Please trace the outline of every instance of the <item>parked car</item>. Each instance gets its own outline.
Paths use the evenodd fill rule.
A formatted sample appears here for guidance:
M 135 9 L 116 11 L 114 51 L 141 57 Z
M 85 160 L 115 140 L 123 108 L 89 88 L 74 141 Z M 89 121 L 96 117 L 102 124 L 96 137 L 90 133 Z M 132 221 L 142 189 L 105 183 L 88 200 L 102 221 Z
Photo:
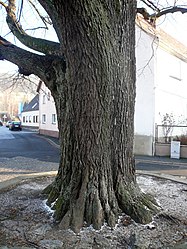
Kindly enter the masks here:
M 8 129 L 9 127 L 9 126 L 12 121 L 7 121 L 6 126 Z
M 9 130 L 20 130 L 21 131 L 22 130 L 21 123 L 20 121 L 12 121 L 9 125 Z

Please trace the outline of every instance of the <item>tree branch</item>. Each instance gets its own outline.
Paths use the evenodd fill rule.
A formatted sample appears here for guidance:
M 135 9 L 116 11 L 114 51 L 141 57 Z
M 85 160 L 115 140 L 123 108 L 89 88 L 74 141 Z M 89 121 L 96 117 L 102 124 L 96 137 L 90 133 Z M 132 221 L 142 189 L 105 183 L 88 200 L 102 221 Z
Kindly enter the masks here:
M 53 26 L 55 30 L 57 35 L 60 42 L 63 42 L 63 39 L 61 29 L 61 24 L 57 21 L 59 20 L 56 10 L 54 6 L 54 1 L 52 0 L 38 0 L 38 1 L 48 14 L 51 20 L 52 20 Z
M 148 7 L 152 8 L 155 12 L 153 14 L 149 14 L 149 12 L 144 8 L 137 8 L 137 13 L 141 13 L 145 20 L 149 21 L 151 24 L 155 24 L 156 19 L 162 16 L 170 13 L 181 12 L 182 14 L 187 13 L 187 8 L 176 6 L 174 6 L 162 9 L 161 10 L 157 8 L 156 7 L 155 5 L 151 6 L 150 5 L 151 1 L 147 0 L 148 1 L 142 0 Z
M 155 11 L 160 11 L 160 10 L 152 1 L 148 0 L 141 0 L 143 3 L 147 5 L 147 6 Z
M 16 18 L 15 11 L 16 9 L 15 0 L 9 0 L 9 3 L 7 7 L 6 5 L 7 19 L 6 17 L 7 23 L 8 25 L 13 34 L 14 34 L 21 43 L 30 48 L 44 54 L 53 55 L 59 55 L 60 53 L 60 44 L 55 42 L 54 42 L 39 38 L 37 38 L 30 36 L 25 32 L 20 24 Z
M 181 12 L 182 14 L 187 13 L 187 8 L 180 7 L 176 6 L 172 7 L 170 7 L 166 9 L 160 11 L 160 12 L 150 15 L 150 18 L 155 17 L 157 18 L 163 15 L 165 15 L 169 13 Z
M 5 8 L 7 8 L 7 6 L 4 2 L 0 1 L 0 5 L 1 5 Z
M 53 61 L 54 59 L 53 57 L 49 56 L 44 56 L 36 54 L 30 52 L 20 48 L 12 44 L 0 36 L 0 60 L 7 60 L 15 64 L 19 67 L 19 72 L 27 76 L 33 73 L 39 77 L 43 80 L 45 80 L 45 74 L 48 69 Z

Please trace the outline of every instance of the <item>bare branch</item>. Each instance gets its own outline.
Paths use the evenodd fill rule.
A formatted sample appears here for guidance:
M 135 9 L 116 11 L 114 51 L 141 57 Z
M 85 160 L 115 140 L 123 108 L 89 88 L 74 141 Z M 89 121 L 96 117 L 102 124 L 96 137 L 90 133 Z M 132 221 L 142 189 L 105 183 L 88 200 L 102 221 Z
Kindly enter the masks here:
M 41 5 L 46 11 L 50 17 L 51 19 L 57 35 L 60 42 L 63 42 L 63 39 L 61 29 L 62 28 L 61 25 L 58 20 L 59 20 L 56 10 L 54 6 L 53 1 L 47 0 L 49 1 L 43 0 L 38 0 L 38 1 Z
M 16 18 L 15 12 L 16 8 L 15 4 L 15 0 L 9 0 L 9 3 L 7 7 L 6 5 L 7 17 L 7 23 L 9 27 L 12 32 L 18 39 L 21 43 L 30 48 L 39 52 L 46 54 L 56 55 L 60 54 L 60 47 L 59 43 L 54 42 L 43 39 L 32 37 L 26 34 L 22 27 Z
M 150 17 L 154 17 L 158 18 L 159 17 L 170 13 L 181 12 L 182 14 L 187 13 L 187 8 L 175 6 L 174 7 L 170 7 L 159 12 L 155 14 L 150 15 Z
M 151 1 L 147 0 L 141 0 L 143 3 L 147 5 L 147 6 L 155 11 L 158 11 L 159 13 L 160 9 Z
M 5 8 L 7 8 L 7 6 L 4 2 L 0 1 L 0 5 L 1 5 Z
M 23 0 L 21 0 L 21 6 L 19 15 L 18 20 L 19 22 L 21 18 L 21 14 L 23 9 Z
M 181 12 L 182 14 L 187 13 L 187 6 L 176 6 L 176 5 L 160 9 L 153 4 L 153 2 L 149 0 L 141 0 L 142 2 L 154 11 L 154 12 L 155 13 L 151 14 L 145 9 L 147 8 L 137 8 L 137 13 L 141 13 L 145 20 L 146 20 L 152 24 L 154 25 L 156 21 L 156 19 L 162 16 L 170 13 Z
M 15 64 L 19 67 L 19 71 L 20 73 L 25 75 L 29 75 L 33 73 L 37 75 L 38 77 L 43 78 L 45 77 L 45 73 L 47 69 L 48 68 L 49 68 L 51 64 L 54 59 L 49 56 L 48 57 L 40 55 L 35 54 L 20 48 L 19 48 L 6 40 L 0 36 L 0 60 L 7 60 Z
M 48 23 L 49 24 L 53 24 L 50 22 L 45 20 L 47 19 L 41 15 L 39 11 L 36 7 L 31 0 L 29 0 L 29 2 L 37 13 L 44 24 L 46 28 L 47 29 L 48 29 L 47 24 Z
M 29 28 L 24 30 L 27 31 L 32 30 L 32 31 L 40 29 L 46 29 L 46 27 L 38 27 L 34 28 Z

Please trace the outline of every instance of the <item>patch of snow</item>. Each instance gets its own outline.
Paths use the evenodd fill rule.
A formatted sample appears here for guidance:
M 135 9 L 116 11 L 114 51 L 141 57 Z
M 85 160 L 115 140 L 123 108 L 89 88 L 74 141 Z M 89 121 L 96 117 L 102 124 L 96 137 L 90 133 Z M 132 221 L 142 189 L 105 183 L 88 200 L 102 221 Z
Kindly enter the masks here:
M 47 205 L 47 200 L 48 199 L 42 201 L 42 203 L 43 209 L 48 213 L 53 215 L 55 211 L 51 209 L 52 208 Z

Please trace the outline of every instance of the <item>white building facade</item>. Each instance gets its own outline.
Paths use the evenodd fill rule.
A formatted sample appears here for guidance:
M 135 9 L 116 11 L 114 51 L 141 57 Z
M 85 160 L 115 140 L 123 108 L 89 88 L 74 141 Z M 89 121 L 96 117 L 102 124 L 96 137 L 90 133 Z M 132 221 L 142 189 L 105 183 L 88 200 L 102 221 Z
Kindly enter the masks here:
M 137 24 L 136 29 L 136 73 L 137 71 L 136 80 L 136 99 L 135 106 L 134 127 L 135 131 L 134 142 L 134 150 L 135 154 L 144 155 L 152 155 L 154 138 L 155 111 L 155 58 L 154 53 L 155 49 L 155 45 L 153 41 L 154 37 L 148 33 L 144 32 Z
M 187 118 L 187 59 L 187 47 L 180 43 L 170 36 L 161 30 L 157 30 L 146 22 L 147 21 L 141 19 L 136 28 L 136 52 L 137 70 L 136 93 L 135 118 L 135 127 L 134 150 L 135 154 L 144 155 L 154 155 L 155 151 L 155 129 L 156 124 L 161 125 L 163 117 L 166 113 L 171 114 L 175 117 L 177 123 L 178 117 L 185 119 Z
M 37 94 L 30 102 L 23 107 L 23 111 L 21 112 L 21 116 L 20 116 L 22 124 L 22 127 L 29 128 L 33 128 L 38 130 L 39 126 L 39 95 Z
M 39 94 L 39 115 L 40 119 L 39 124 L 39 133 L 45 135 L 49 136 L 56 137 L 58 138 L 59 134 L 58 129 L 57 115 L 56 110 L 55 103 L 50 91 L 45 85 L 44 83 L 40 81 L 39 85 L 37 90 Z

